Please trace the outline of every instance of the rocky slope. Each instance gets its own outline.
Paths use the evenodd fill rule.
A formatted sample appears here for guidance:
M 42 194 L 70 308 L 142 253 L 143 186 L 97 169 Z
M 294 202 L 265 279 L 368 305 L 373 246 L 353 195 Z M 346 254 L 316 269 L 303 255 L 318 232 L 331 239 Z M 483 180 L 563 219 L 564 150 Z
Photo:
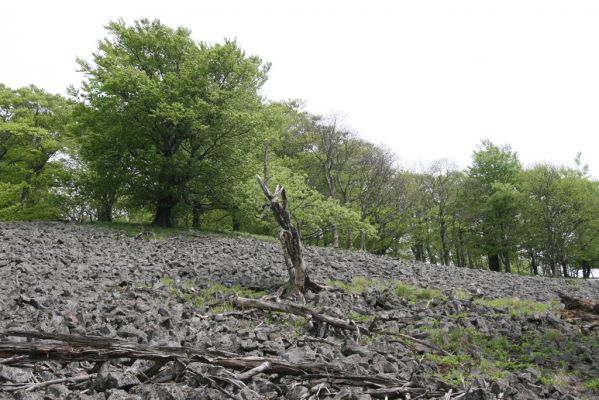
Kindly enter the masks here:
M 522 276 L 415 263 L 360 253 L 308 247 L 305 253 L 312 277 L 338 289 L 306 296 L 307 306 L 326 314 L 354 321 L 354 325 L 372 329 L 372 334 L 364 335 L 319 325 L 298 316 L 260 311 L 236 311 L 226 304 L 214 305 L 233 291 L 241 296 L 262 297 L 286 279 L 281 251 L 275 243 L 207 235 L 185 235 L 163 240 L 136 239 L 111 230 L 63 223 L 0 223 L 0 340 L 19 343 L 26 339 L 6 334 L 10 330 L 28 330 L 52 333 L 118 338 L 145 345 L 184 346 L 199 349 L 216 349 L 247 356 L 269 357 L 295 364 L 321 363 L 347 377 L 370 377 L 374 383 L 361 385 L 346 379 L 259 373 L 236 385 L 241 373 L 199 362 L 188 363 L 184 369 L 178 362 L 168 362 L 148 381 L 136 373 L 152 363 L 144 360 L 115 359 L 106 363 L 6 360 L 10 355 L 0 353 L 0 398 L 166 399 L 203 398 L 307 398 L 366 399 L 375 397 L 492 399 L 599 398 L 599 331 L 587 322 L 564 318 L 557 295 L 559 291 L 578 298 L 599 299 L 599 282 Z M 34 389 L 29 383 L 86 375 L 92 377 L 77 384 L 67 381 Z M 386 384 L 375 383 L 378 376 L 406 387 L 385 393 Z

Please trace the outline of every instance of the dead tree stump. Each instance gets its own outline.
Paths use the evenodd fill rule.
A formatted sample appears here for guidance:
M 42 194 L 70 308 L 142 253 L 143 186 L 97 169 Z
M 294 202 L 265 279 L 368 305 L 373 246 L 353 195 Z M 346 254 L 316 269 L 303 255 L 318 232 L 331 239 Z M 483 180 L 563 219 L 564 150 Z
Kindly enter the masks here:
M 263 181 L 259 175 L 257 178 L 258 182 L 266 198 L 268 199 L 270 208 L 280 228 L 279 235 L 289 276 L 289 284 L 290 292 L 285 294 L 302 298 L 306 290 L 319 291 L 324 287 L 310 280 L 308 274 L 306 266 L 303 259 L 303 253 L 300 235 L 297 229 L 291 222 L 291 217 L 287 205 L 287 199 L 284 187 L 277 185 L 273 194 Z

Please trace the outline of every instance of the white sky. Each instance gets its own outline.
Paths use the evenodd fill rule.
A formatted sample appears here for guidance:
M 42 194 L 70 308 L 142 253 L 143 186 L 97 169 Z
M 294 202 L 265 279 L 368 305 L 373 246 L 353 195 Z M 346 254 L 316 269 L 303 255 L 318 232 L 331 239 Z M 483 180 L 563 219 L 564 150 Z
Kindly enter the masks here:
M 525 165 L 546 161 L 571 165 L 577 151 L 583 151 L 583 161 L 590 165 L 592 175 L 599 178 L 599 2 L 566 0 L 440 1 L 415 0 L 411 1 L 283 1 L 178 1 L 71 1 L 5 1 L 0 8 L 0 82 L 14 88 L 32 83 L 51 92 L 64 94 L 67 85 L 80 83 L 75 57 L 90 59 L 99 39 L 105 36 L 104 24 L 121 16 L 128 23 L 140 18 L 157 18 L 167 25 L 188 27 L 197 41 L 220 42 L 224 38 L 235 38 L 243 49 L 273 63 L 264 94 L 271 100 L 298 98 L 307 101 L 307 110 L 314 113 L 337 113 L 365 139 L 390 147 L 398 155 L 401 165 L 409 168 L 441 158 L 449 158 L 462 167 L 468 165 L 473 151 L 482 138 L 512 145 Z

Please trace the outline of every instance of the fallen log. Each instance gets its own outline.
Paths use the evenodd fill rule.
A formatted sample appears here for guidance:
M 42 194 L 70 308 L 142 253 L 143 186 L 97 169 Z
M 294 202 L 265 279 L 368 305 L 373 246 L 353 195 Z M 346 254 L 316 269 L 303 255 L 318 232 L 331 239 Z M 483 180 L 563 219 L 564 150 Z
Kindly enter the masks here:
M 20 361 L 24 357 L 29 360 L 82 361 L 102 362 L 122 358 L 151 360 L 162 366 L 165 362 L 172 361 L 183 364 L 185 369 L 197 375 L 201 380 L 230 398 L 235 399 L 262 399 L 260 395 L 250 390 L 243 382 L 260 373 L 291 376 L 295 379 L 312 383 L 325 382 L 330 384 L 360 387 L 373 390 L 365 392 L 375 397 L 394 398 L 409 395 L 419 398 L 431 398 L 443 393 L 430 391 L 414 383 L 383 375 L 346 375 L 334 365 L 327 363 L 292 363 L 278 358 L 247 356 L 211 349 L 195 349 L 187 347 L 153 346 L 139 344 L 120 339 L 88 336 L 42 333 L 44 332 L 11 330 L 4 333 L 4 336 L 26 337 L 43 341 L 14 342 L 6 341 L 0 342 L 0 357 L 7 358 L 17 357 Z M 19 385 L 16 390 L 24 389 L 30 391 L 44 387 L 59 381 L 49 381 Z M 356 330 L 356 327 L 334 317 L 326 316 L 325 320 L 332 325 Z M 61 382 L 81 382 L 94 379 L 95 373 L 77 377 L 61 378 Z M 216 380 L 231 385 L 239 390 L 239 396 L 226 390 L 218 385 Z M 305 315 L 305 307 L 297 306 L 291 310 L 300 311 Z M 234 374 L 226 369 L 238 370 L 242 373 Z M 10 389 L 3 389 L 12 391 L 16 388 L 12 384 Z M 194 365 L 204 370 L 195 371 Z M 242 303 L 247 306 L 252 303 Z
M 216 350 L 203 350 L 184 347 L 158 346 L 149 346 L 118 339 L 89 336 L 54 334 L 31 331 L 18 331 L 14 330 L 4 333 L 8 336 L 24 337 L 58 341 L 66 343 L 19 342 L 0 342 L 0 357 L 11 357 L 17 355 L 25 355 L 31 360 L 86 361 L 101 362 L 119 358 L 142 359 L 157 361 L 180 361 L 185 363 L 200 362 L 236 370 L 245 370 L 255 368 L 267 362 L 270 367 L 263 372 L 287 375 L 317 374 L 335 370 L 335 367 L 322 363 L 290 363 L 280 359 L 264 357 L 245 356 Z
M 348 385 L 353 381 L 355 386 L 380 387 L 405 383 L 393 378 L 378 376 L 351 376 L 343 375 L 336 366 L 326 363 L 292 363 L 277 358 L 250 356 L 210 349 L 196 349 L 185 347 L 157 346 L 142 345 L 124 340 L 91 336 L 55 334 L 32 331 L 21 331 L 13 330 L 5 332 L 6 336 L 24 337 L 64 342 L 65 343 L 33 342 L 0 342 L 0 357 L 27 356 L 29 360 L 82 361 L 101 362 L 120 358 L 143 359 L 161 362 L 178 361 L 186 364 L 195 362 L 242 371 L 246 371 L 259 368 L 262 373 L 296 376 L 302 379 L 317 379 L 324 378 L 344 381 Z

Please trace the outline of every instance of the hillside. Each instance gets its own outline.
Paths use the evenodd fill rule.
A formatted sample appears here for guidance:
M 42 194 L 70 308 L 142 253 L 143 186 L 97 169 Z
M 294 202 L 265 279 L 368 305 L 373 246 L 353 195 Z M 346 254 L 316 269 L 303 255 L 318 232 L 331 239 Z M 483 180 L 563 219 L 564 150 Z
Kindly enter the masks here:
M 26 343 L 24 338 L 5 334 L 9 330 L 118 338 L 144 345 L 167 345 L 222 352 L 222 358 L 237 355 L 273 358 L 295 365 L 326 365 L 330 374 L 257 373 L 241 380 L 243 372 L 210 364 L 208 359 L 166 363 L 147 381 L 139 372 L 151 366 L 151 361 L 117 358 L 105 363 L 33 361 L 0 353 L 0 398 L 164 399 L 207 398 L 305 398 L 366 399 L 370 398 L 555 399 L 599 398 L 599 330 L 588 322 L 566 317 L 557 296 L 560 291 L 576 298 L 599 299 L 599 281 L 550 279 L 417 263 L 359 253 L 309 247 L 304 252 L 312 277 L 336 289 L 306 296 L 308 307 L 373 330 L 371 335 L 359 335 L 287 314 L 252 310 L 239 311 L 217 301 L 234 292 L 243 297 L 263 297 L 287 278 L 282 256 L 277 243 L 201 234 L 180 236 L 162 240 L 134 239 L 120 232 L 83 225 L 55 223 L 0 223 L 0 337 L 3 342 Z M 84 375 L 79 384 L 67 381 L 32 389 L 28 384 Z

